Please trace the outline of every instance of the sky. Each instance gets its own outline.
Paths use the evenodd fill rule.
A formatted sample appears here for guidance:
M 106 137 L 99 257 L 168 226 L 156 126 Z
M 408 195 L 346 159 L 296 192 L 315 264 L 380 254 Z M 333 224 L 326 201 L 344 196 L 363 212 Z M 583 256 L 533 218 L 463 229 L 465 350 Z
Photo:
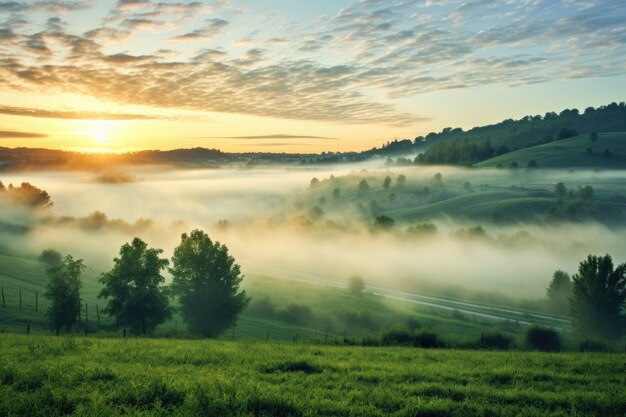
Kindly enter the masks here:
M 0 0 L 0 146 L 111 152 L 192 147 L 218 148 L 230 152 L 308 152 L 364 150 L 396 138 L 411 138 L 448 127 L 470 128 L 503 120 L 571 108 L 584 109 L 626 99 L 626 8 L 623 0 L 331 0 L 212 0 Z

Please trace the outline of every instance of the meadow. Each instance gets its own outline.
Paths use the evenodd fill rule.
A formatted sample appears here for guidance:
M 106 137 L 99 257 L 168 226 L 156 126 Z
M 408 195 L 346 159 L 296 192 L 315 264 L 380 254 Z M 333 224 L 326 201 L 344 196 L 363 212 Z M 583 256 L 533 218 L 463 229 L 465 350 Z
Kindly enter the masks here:
M 122 415 L 145 416 L 192 416 L 205 415 L 270 416 L 623 416 L 626 411 L 626 364 L 622 354 L 597 354 L 514 352 L 492 352 L 334 346 L 250 341 L 235 342 L 219 341 L 0 335 L 0 416 L 109 416 Z

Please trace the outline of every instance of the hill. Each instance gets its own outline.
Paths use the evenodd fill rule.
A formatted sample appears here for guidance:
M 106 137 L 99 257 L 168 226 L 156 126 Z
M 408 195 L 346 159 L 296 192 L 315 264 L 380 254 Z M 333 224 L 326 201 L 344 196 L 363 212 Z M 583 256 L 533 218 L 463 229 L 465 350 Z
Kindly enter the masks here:
M 522 149 L 501 155 L 476 164 L 479 167 L 509 167 L 515 163 L 520 167 L 526 167 L 534 160 L 537 166 L 543 168 L 585 168 L 622 169 L 626 167 L 626 133 L 599 133 L 595 141 L 590 141 L 590 135 L 584 135 Z
M 95 416 L 139 415 L 144 416 L 322 416 L 579 416 L 600 415 L 606 417 L 623 416 L 626 411 L 626 387 L 622 378 L 626 372 L 622 354 L 502 352 L 310 345 L 287 343 L 199 341 L 0 335 L 0 410 L 10 416 L 64 415 Z

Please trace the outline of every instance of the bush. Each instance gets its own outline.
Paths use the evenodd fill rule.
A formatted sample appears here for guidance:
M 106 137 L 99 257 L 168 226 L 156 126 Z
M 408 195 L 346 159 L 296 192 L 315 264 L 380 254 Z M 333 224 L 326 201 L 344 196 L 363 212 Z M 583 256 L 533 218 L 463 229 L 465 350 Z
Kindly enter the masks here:
M 481 337 L 479 345 L 483 348 L 490 349 L 506 350 L 510 348 L 513 342 L 512 337 L 500 332 L 494 332 L 484 333 Z
M 561 342 L 559 334 L 555 330 L 541 327 L 539 326 L 532 326 L 527 329 L 526 336 L 526 342 L 530 348 L 542 351 L 551 352 L 561 351 Z
M 394 328 L 384 331 L 381 336 L 381 345 L 403 345 L 408 346 L 413 345 L 414 341 L 413 334 L 407 329 L 397 327 L 399 328 Z
M 423 330 L 425 331 L 420 331 L 415 334 L 414 341 L 416 347 L 427 348 L 437 348 L 444 347 L 444 343 L 438 337 L 434 332 Z

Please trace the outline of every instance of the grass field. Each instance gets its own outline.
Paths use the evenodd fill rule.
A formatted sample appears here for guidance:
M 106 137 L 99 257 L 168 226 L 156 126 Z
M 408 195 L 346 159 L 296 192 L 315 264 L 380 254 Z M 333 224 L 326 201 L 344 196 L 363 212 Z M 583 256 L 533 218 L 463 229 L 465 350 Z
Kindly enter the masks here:
M 576 137 L 527 148 L 504 154 L 477 164 L 478 167 L 495 167 L 499 165 L 503 167 L 509 167 L 514 161 L 521 167 L 526 167 L 531 160 L 535 161 L 539 167 L 548 168 L 584 168 L 623 169 L 626 165 L 626 133 L 600 133 L 596 141 L 592 142 L 587 134 Z M 587 153 L 589 148 L 592 153 Z
M 623 354 L 548 354 L 528 352 L 494 352 L 321 346 L 286 343 L 157 340 L 151 339 L 113 339 L 0 335 L 0 416 L 166 416 L 448 416 L 623 416 L 626 412 L 626 362 Z

